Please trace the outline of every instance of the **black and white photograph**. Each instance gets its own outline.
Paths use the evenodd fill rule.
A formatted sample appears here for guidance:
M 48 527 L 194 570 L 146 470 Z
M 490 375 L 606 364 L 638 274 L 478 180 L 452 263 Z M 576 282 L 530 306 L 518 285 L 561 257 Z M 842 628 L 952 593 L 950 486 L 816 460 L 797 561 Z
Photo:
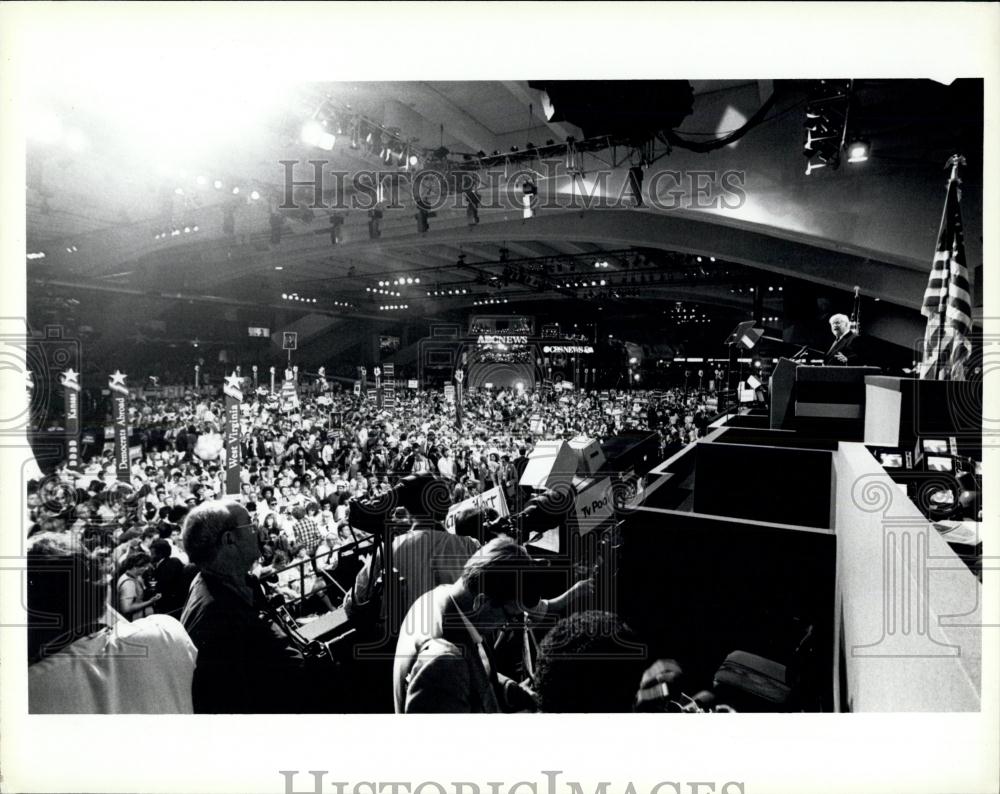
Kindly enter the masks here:
M 954 26 L 940 4 L 719 4 L 699 22 L 694 4 L 504 4 L 291 4 L 206 4 L 74 4 L 8 4 L 4 153 L 3 468 L 3 772 L 13 791 L 328 791 L 481 794 L 617 792 L 988 791 L 997 771 L 996 508 L 983 471 L 996 464 L 989 384 L 996 344 L 996 142 L 997 52 L 974 49 L 1000 32 L 996 6 L 956 3 Z M 679 56 L 708 46 L 717 15 L 722 43 L 755 8 L 776 26 L 714 64 Z M 876 9 L 884 47 L 899 50 L 899 69 L 841 52 Z M 65 750 L 79 777 L 43 767 Z M 247 762 L 230 777 L 221 758 L 239 747 Z M 939 46 L 920 61 L 918 36 Z M 892 20 L 917 39 L 896 42 Z M 177 779 L 149 779 L 163 763 Z

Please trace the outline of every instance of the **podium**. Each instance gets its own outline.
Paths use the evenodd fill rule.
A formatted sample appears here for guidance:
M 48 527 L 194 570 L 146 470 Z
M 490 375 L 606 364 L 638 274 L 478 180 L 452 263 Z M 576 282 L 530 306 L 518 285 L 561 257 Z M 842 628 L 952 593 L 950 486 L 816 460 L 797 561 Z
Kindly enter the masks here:
M 879 375 L 880 369 L 876 367 L 826 367 L 801 365 L 783 357 L 775 367 L 771 379 L 770 429 L 798 430 L 808 432 L 819 437 L 853 441 L 863 441 L 865 425 L 865 377 Z

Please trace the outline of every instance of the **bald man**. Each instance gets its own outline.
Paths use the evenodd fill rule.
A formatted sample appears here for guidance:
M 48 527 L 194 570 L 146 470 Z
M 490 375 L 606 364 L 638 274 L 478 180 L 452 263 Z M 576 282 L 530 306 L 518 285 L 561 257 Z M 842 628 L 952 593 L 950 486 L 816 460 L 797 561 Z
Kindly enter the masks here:
M 259 555 L 257 533 L 248 513 L 238 502 L 214 501 L 198 505 L 186 517 L 182 537 L 185 550 L 198 572 L 193 581 L 181 620 L 199 651 L 192 690 L 195 713 L 298 713 L 306 710 L 306 684 L 302 656 L 278 627 L 260 617 L 264 597 L 255 579 L 248 573 Z

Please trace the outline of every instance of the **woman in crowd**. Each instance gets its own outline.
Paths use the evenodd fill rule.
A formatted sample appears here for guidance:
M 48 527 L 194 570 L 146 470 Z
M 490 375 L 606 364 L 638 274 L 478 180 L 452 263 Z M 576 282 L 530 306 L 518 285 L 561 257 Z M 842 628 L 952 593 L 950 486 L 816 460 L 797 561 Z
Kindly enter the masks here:
M 157 593 L 148 598 L 144 598 L 145 584 L 142 577 L 151 568 L 151 558 L 146 552 L 136 552 L 127 557 L 122 564 L 122 572 L 117 581 L 117 591 L 118 611 L 126 618 L 131 621 L 153 614 L 153 605 L 162 597 Z

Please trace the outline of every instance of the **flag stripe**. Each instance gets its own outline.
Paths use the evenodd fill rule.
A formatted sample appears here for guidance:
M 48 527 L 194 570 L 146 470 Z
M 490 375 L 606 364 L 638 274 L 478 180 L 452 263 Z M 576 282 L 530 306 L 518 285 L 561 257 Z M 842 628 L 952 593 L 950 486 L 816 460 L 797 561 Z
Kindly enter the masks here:
M 949 182 L 943 215 L 921 312 L 927 319 L 924 343 L 924 354 L 919 377 L 933 379 L 964 379 L 964 364 L 971 354 L 971 343 L 968 337 L 972 327 L 972 297 L 965 257 L 957 178 Z

